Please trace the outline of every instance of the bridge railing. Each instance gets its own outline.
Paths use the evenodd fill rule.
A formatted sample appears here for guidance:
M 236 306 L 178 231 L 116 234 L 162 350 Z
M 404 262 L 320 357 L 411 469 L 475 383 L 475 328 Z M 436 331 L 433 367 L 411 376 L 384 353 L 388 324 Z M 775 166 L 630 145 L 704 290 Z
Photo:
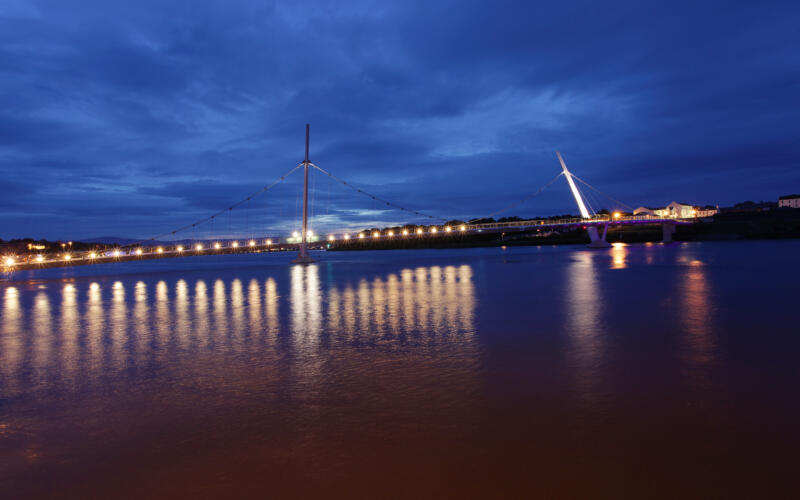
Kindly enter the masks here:
M 503 228 L 530 227 L 541 226 L 545 227 L 552 226 L 585 225 L 603 224 L 607 223 L 644 222 L 660 223 L 667 222 L 681 222 L 690 220 L 688 219 L 676 219 L 656 216 L 644 215 L 638 216 L 604 217 L 597 217 L 589 219 L 577 218 L 555 219 L 534 219 L 518 221 L 497 223 L 465 224 L 466 230 L 473 230 Z

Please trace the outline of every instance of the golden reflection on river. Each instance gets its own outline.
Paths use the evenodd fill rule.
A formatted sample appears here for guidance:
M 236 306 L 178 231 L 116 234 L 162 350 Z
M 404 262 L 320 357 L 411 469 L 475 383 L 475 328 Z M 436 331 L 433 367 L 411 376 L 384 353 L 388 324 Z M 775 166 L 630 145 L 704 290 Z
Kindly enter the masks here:
M 613 243 L 610 251 L 612 259 L 612 269 L 622 269 L 626 268 L 626 258 L 628 251 L 626 243 L 616 242 L 618 243 Z
M 322 264 L 290 267 L 284 295 L 280 292 L 281 281 L 273 277 L 257 278 L 150 280 L 143 279 L 85 280 L 27 290 L 29 305 L 21 306 L 22 292 L 15 286 L 4 287 L 0 322 L 0 389 L 8 395 L 62 382 L 68 386 L 102 384 L 133 369 L 169 365 L 177 360 L 189 362 L 200 354 L 241 354 L 254 349 L 267 349 L 256 358 L 267 362 L 278 360 L 290 351 L 297 381 L 310 387 L 318 385 L 329 363 L 345 363 L 351 345 L 370 345 L 391 351 L 411 344 L 424 361 L 431 358 L 427 348 L 455 347 L 448 360 L 477 360 L 474 324 L 476 300 L 470 265 L 419 267 L 337 283 L 321 281 Z M 287 311 L 281 316 L 281 301 L 285 301 Z M 382 357 L 376 354 L 374 361 L 380 364 Z
M 681 351 L 685 365 L 685 372 L 694 386 L 700 386 L 708 383 L 707 378 L 710 366 L 714 363 L 714 359 L 717 348 L 713 325 L 712 292 L 705 265 L 700 260 L 690 260 L 682 273 L 682 280 L 678 284 L 677 292 L 679 296 L 682 310 L 680 315 L 686 334 L 681 337 L 684 345 Z

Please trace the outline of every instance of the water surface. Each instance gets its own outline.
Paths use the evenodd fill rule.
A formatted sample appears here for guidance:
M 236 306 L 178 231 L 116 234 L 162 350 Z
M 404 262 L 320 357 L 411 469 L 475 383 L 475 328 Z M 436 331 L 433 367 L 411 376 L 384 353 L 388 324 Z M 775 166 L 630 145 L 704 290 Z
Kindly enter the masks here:
M 798 299 L 800 241 L 617 246 L 605 251 L 573 246 L 444 250 L 322 253 L 314 266 L 291 266 L 289 253 L 203 257 L 19 273 L 0 283 L 0 484 L 11 497 L 218 497 L 226 495 L 301 496 L 593 496 L 602 491 L 617 496 L 745 496 L 787 492 L 799 442 Z

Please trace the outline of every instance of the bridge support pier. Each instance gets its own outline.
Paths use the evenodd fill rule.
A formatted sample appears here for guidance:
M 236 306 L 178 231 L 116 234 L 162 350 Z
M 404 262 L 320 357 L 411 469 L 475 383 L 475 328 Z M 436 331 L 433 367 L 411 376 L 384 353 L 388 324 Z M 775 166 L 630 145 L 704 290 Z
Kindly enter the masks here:
M 676 231 L 676 223 L 669 222 L 662 224 L 662 243 L 671 243 L 673 240 L 673 235 Z
M 588 247 L 593 248 L 607 248 L 611 246 L 606 240 L 607 232 L 608 228 L 608 224 L 604 224 L 603 229 L 602 235 L 601 237 L 596 226 L 589 226 L 587 229 L 590 238 L 590 242 Z

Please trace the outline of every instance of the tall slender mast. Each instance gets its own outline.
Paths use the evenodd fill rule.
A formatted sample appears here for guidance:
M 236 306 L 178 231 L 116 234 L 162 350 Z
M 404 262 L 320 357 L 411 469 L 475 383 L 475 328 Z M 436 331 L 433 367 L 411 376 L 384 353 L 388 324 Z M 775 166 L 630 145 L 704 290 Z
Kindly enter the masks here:
M 309 147 L 310 125 L 306 124 L 305 158 L 303 162 L 304 168 L 303 210 L 302 227 L 301 241 L 299 249 L 299 253 L 297 257 L 294 261 L 296 263 L 309 263 L 314 261 L 308 254 L 307 247 L 307 230 L 308 208 L 308 187 L 309 167 L 310 163 L 309 156 Z
M 567 180 L 573 195 L 577 203 L 580 212 L 582 217 L 586 219 L 591 218 L 589 213 L 579 192 L 575 184 L 571 174 L 568 169 L 560 153 L 561 152 L 556 151 L 557 155 L 563 169 L 563 172 Z

